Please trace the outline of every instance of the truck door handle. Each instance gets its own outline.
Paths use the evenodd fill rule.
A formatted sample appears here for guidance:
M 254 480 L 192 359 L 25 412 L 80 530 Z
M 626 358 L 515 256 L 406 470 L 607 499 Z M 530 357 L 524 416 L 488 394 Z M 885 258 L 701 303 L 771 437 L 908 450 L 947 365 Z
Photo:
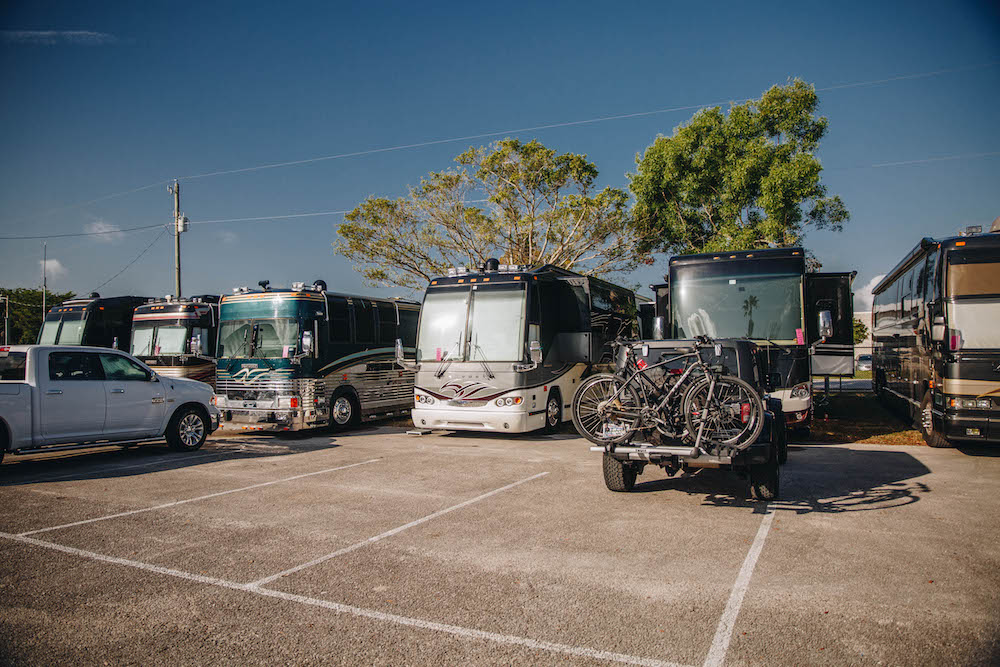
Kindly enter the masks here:
M 50 389 L 46 391 L 47 396 L 48 395 L 59 395 L 63 394 L 63 390 L 59 389 Z
M 125 389 L 123 388 L 112 388 L 110 393 L 119 394 L 123 394 L 125 393 Z

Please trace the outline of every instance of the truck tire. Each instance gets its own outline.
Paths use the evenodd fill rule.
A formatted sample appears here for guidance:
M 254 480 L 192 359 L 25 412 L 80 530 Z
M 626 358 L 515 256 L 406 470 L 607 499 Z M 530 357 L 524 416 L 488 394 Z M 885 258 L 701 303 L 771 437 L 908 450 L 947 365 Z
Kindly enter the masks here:
M 337 430 L 347 430 L 357 428 L 361 420 L 361 409 L 358 401 L 353 392 L 347 391 L 342 391 L 334 396 L 331 401 L 330 412 L 330 426 Z
M 176 451 L 195 451 L 203 445 L 208 435 L 208 420 L 203 411 L 193 406 L 186 406 L 179 409 L 170 420 L 166 429 L 165 438 L 170 448 Z
M 750 465 L 749 478 L 750 495 L 753 500 L 766 501 L 777 500 L 779 496 L 779 465 L 776 453 L 773 449 L 771 455 L 766 463 Z
M 543 428 L 543 433 L 548 434 L 553 434 L 559 431 L 562 420 L 562 403 L 561 394 L 558 388 L 553 388 L 549 393 L 546 403 L 546 409 L 544 414 L 545 420 L 545 425 Z
M 609 490 L 617 492 L 626 492 L 633 490 L 637 475 L 637 471 L 634 466 L 621 461 L 606 453 L 603 456 L 603 472 L 606 485 Z
M 926 392 L 922 400 L 920 411 L 920 420 L 919 424 L 923 438 L 926 444 L 933 448 L 949 448 L 954 446 L 938 432 L 934 429 L 932 409 L 932 399 L 931 392 Z

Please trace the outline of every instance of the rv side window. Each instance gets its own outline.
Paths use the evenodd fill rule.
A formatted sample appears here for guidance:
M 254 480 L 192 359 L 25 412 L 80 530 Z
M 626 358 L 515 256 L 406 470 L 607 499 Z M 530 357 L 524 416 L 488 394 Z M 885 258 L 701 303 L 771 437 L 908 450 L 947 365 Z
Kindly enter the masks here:
M 353 301 L 354 310 L 355 330 L 356 333 L 355 342 L 360 343 L 374 343 L 375 339 L 374 308 L 372 303 L 364 300 L 357 299 Z
M 418 323 L 419 311 L 415 309 L 399 307 L 398 309 L 399 325 L 397 337 L 401 339 L 405 347 L 415 347 L 416 343 L 417 327 Z
M 335 343 L 350 343 L 350 328 L 347 299 L 339 297 L 332 297 L 328 300 L 329 314 L 329 341 Z
M 394 303 L 378 303 L 379 327 L 379 343 L 392 346 L 396 338 L 397 321 L 396 320 L 396 309 Z

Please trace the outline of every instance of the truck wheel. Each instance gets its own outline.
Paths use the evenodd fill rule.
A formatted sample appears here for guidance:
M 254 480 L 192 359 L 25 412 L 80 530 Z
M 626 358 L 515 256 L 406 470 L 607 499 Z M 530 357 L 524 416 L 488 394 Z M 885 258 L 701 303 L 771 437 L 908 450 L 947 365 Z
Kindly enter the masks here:
M 603 468 L 604 478 L 607 488 L 612 491 L 619 492 L 631 491 L 633 489 L 637 475 L 637 471 L 634 466 L 621 461 L 606 453 L 603 456 Z
M 331 408 L 330 425 L 337 430 L 344 430 L 356 428 L 360 424 L 361 414 L 360 406 L 357 400 L 351 392 L 344 392 L 337 395 L 332 399 Z
M 184 407 L 177 411 L 170 421 L 165 432 L 165 437 L 169 447 L 176 451 L 195 451 L 203 445 L 207 437 L 208 431 L 207 419 L 196 407 Z
M 935 448 L 949 448 L 954 446 L 938 432 L 934 428 L 933 421 L 931 392 L 926 392 L 922 401 L 920 412 L 920 426 L 922 435 L 925 442 L 928 446 Z
M 779 499 L 779 465 L 776 452 L 772 451 L 771 455 L 766 463 L 751 465 L 749 471 L 750 495 L 753 500 L 769 501 Z
M 559 430 L 562 419 L 562 404 L 561 395 L 558 389 L 553 389 L 548 396 L 546 404 L 544 433 L 549 434 L 554 434 Z

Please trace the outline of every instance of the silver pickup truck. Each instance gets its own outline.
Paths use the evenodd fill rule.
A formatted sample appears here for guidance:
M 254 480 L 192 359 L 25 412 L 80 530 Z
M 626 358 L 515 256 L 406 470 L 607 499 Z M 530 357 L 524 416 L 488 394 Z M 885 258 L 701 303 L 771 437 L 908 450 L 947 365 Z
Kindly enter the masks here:
M 209 434 L 218 428 L 219 413 L 212 403 L 213 393 L 211 386 L 197 381 L 160 376 L 130 355 L 114 349 L 73 346 L 24 345 L 0 347 L 0 461 L 5 453 L 22 454 L 111 445 L 131 445 L 165 438 L 171 448 L 180 451 L 191 451 L 200 448 Z

